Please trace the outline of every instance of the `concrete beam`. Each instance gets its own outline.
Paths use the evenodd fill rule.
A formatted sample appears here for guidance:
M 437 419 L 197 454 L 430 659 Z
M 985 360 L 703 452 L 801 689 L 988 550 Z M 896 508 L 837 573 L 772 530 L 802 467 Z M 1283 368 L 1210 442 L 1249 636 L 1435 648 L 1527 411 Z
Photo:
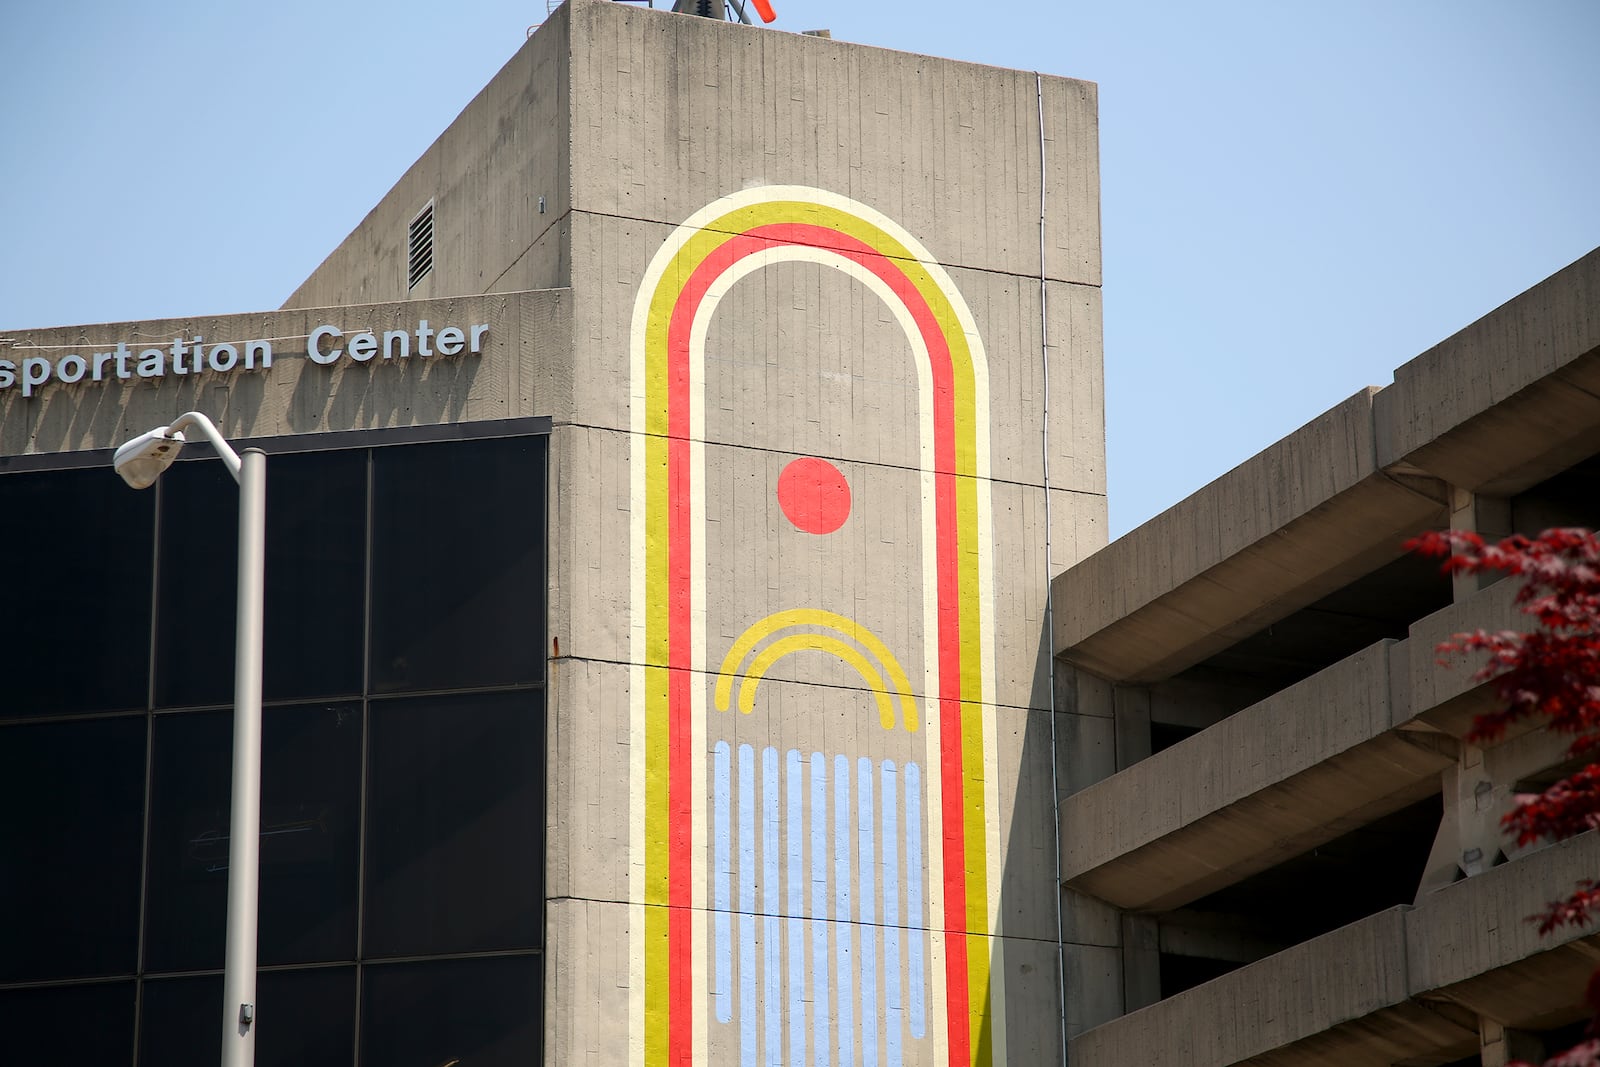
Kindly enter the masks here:
M 1452 487 L 1450 525 L 1452 531 L 1476 533 L 1490 540 L 1501 540 L 1512 533 L 1511 500 L 1507 497 L 1477 493 L 1458 487 Z M 1505 576 L 1493 573 L 1476 574 L 1465 572 L 1452 574 L 1453 596 L 1457 602 L 1467 599 L 1475 593 L 1500 580 Z
M 0 391 L 0 457 L 111 448 L 190 409 L 206 412 L 228 439 L 473 422 L 544 415 L 561 407 L 571 391 L 572 293 L 565 289 L 481 296 L 5 331 L 0 357 L 20 364 L 27 356 L 58 361 L 75 355 L 105 371 L 101 380 L 51 381 L 27 397 L 17 385 Z M 319 341 L 325 355 L 357 333 L 414 332 L 424 319 L 431 327 L 486 325 L 480 352 L 425 356 L 376 353 L 363 362 L 344 355 L 325 365 L 307 358 L 308 334 L 326 324 L 340 329 L 341 336 Z M 268 339 L 272 347 L 270 368 L 260 356 L 253 369 L 205 369 L 141 378 L 132 373 L 142 352 L 199 336 L 208 352 L 224 342 L 244 351 L 251 340 Z M 127 347 L 129 378 L 121 379 L 110 356 L 120 343 Z
M 570 66 L 574 52 L 570 4 L 557 9 L 464 109 L 463 119 L 452 123 L 284 303 L 286 309 L 568 286 L 570 282 L 571 157 L 576 139 L 571 125 Z M 409 223 L 430 202 L 433 206 L 433 267 L 416 285 L 409 284 Z
M 1455 745 L 1440 735 L 1392 729 L 1410 717 L 1402 683 L 1408 679 L 1406 643 L 1381 642 L 1063 801 L 1061 811 L 1064 880 L 1072 887 L 1129 910 L 1165 910 L 1181 906 L 1438 791 L 1440 771 L 1455 763 Z
M 1123 994 L 1126 1011 L 1133 1011 L 1159 1002 L 1161 998 L 1160 983 L 1160 933 L 1157 920 L 1152 916 L 1124 915 L 1122 919 L 1123 979 Z
M 1056 653 L 1116 682 L 1154 682 L 1181 670 L 1398 555 L 1400 540 L 1450 518 L 1446 484 L 1489 499 L 1515 493 L 1600 450 L 1600 250 L 1595 251 L 1397 370 L 1393 386 L 1361 392 L 1056 578 Z
M 1378 467 L 1374 445 L 1373 401 L 1375 388 L 1357 394 L 1165 512 L 1055 578 L 1055 651 L 1068 661 L 1115 682 L 1159 682 L 1399 556 L 1402 541 L 1428 527 L 1442 525 L 1447 516 L 1448 488 L 1435 479 L 1392 475 Z
M 1515 804 L 1517 793 L 1527 792 L 1526 778 L 1547 773 L 1567 762 L 1570 739 L 1544 730 L 1530 730 L 1488 749 L 1463 743 L 1458 764 L 1442 773 L 1444 807 L 1440 825 L 1419 886 L 1418 898 L 1465 877 L 1476 876 L 1504 861 L 1544 845 L 1520 846 L 1503 832 L 1501 819 Z
M 1079 1035 L 1068 1046 L 1072 1067 L 1126 1067 L 1213 1067 L 1245 1061 L 1351 1019 L 1371 1015 L 1406 999 L 1406 977 L 1403 910 L 1396 908 L 1332 932 Z M 1457 1038 L 1453 1027 L 1443 1020 L 1422 1024 L 1429 1045 Z M 1463 1035 L 1476 1046 L 1476 1031 Z
M 1416 907 L 1401 906 L 1381 912 L 1076 1036 L 1069 1047 L 1073 1067 L 1120 1067 L 1132 1063 L 1157 1067 L 1221 1067 L 1232 1064 L 1385 1067 L 1398 1062 L 1440 1062 L 1473 1054 L 1480 1049 L 1479 1017 L 1488 1018 L 1505 1028 L 1540 1029 L 1581 1018 L 1584 980 L 1595 964 L 1597 934 L 1567 928 L 1542 939 L 1525 919 L 1555 891 L 1600 866 L 1600 835 L 1586 834 L 1430 895 Z
M 1600 450 L 1600 252 L 1599 248 L 1397 369 L 1393 384 L 1377 400 L 1377 463 L 1384 468 L 1403 461 L 1474 492 L 1508 496 Z
M 1482 660 L 1459 659 L 1442 664 L 1432 651 L 1455 634 L 1482 629 L 1490 631 L 1528 629 L 1528 621 L 1514 602 L 1520 583 L 1505 580 L 1478 591 L 1413 623 L 1408 632 L 1408 644 L 1420 652 L 1412 656 L 1409 666 L 1410 704 L 1419 719 L 1453 736 L 1463 737 L 1471 728 L 1474 717 L 1495 707 L 1491 688 L 1473 679 Z
M 1505 1067 L 1513 1062 L 1543 1063 L 1547 1051 L 1537 1035 L 1505 1027 L 1496 1020 L 1485 1017 L 1480 1020 L 1481 1060 L 1482 1067 Z

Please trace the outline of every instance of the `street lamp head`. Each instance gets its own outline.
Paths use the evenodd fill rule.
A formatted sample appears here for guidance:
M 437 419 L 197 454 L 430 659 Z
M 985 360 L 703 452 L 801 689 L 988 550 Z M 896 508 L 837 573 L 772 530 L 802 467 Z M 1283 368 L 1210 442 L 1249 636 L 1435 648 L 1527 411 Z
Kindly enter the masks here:
M 113 465 L 118 474 L 134 489 L 149 488 L 176 458 L 185 440 L 183 433 L 176 431 L 169 432 L 169 427 L 162 426 L 143 434 L 118 447 L 114 455 Z

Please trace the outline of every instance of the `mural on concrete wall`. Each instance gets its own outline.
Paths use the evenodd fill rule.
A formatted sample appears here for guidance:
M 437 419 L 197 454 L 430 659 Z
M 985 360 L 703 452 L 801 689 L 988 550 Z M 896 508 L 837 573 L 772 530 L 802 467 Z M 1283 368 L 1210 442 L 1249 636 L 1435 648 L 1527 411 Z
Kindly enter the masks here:
M 1005 1061 L 1003 986 L 997 929 L 999 882 L 993 677 L 987 366 L 973 317 L 948 274 L 910 233 L 871 208 L 823 190 L 768 186 L 722 198 L 677 227 L 651 260 L 635 304 L 632 328 L 631 1060 L 643 1064 L 986 1065 Z M 910 348 L 917 437 L 914 469 L 851 476 L 823 457 L 721 450 L 707 467 L 706 341 L 717 306 L 743 277 L 791 262 L 837 270 L 882 301 Z M 709 488 L 737 464 L 769 464 L 772 521 L 824 547 L 844 542 L 853 513 L 875 505 L 860 480 L 902 477 L 911 545 L 905 550 L 914 624 L 901 633 L 868 624 L 858 604 L 818 602 L 803 575 L 792 575 L 747 595 L 707 595 L 723 578 L 728 503 Z M 829 684 L 800 684 L 809 663 L 834 668 Z M 786 447 L 782 425 L 765 429 L 771 448 Z

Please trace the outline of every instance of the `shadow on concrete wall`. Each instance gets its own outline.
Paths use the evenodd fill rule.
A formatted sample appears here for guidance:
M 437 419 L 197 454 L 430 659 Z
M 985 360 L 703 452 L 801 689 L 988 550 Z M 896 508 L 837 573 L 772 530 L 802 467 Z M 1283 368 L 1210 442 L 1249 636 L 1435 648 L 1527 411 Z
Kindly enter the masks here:
M 402 362 L 341 363 L 336 370 L 308 364 L 301 373 L 283 408 L 282 416 L 288 430 L 295 433 L 314 432 L 331 428 L 398 426 L 459 422 L 466 416 L 469 398 L 481 364 L 480 359 L 442 358 L 428 359 L 414 356 Z M 290 355 L 304 359 L 304 351 Z
M 1063 973 L 1059 937 L 1059 860 L 1056 847 L 1053 714 L 1051 696 L 1054 683 L 1051 635 L 1047 619 L 1041 622 L 1034 679 L 1030 690 L 1030 710 L 1002 709 L 1001 715 L 1024 716 L 1019 754 L 1002 747 L 1002 754 L 1017 766 L 1013 797 L 1001 796 L 1002 806 L 1013 805 L 1013 817 L 1005 847 L 1005 864 L 1001 872 L 999 933 L 1004 937 L 1006 1062 L 1010 1064 L 1064 1065 Z M 984 1013 L 984 1044 L 993 1043 L 993 1004 Z

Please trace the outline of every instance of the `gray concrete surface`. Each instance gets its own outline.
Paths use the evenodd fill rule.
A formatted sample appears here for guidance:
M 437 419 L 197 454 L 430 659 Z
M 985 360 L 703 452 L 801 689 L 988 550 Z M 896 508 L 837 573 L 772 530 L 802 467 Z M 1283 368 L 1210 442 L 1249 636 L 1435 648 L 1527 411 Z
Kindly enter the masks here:
M 286 299 L 285 308 L 367 303 L 373 301 L 561 287 L 570 275 L 568 218 L 571 204 L 570 41 L 567 31 L 571 4 L 560 9 L 501 70 L 320 266 Z M 429 201 L 434 205 L 435 248 L 432 274 L 408 289 L 408 226 Z
M 1062 803 L 1063 878 L 1074 888 L 1131 911 L 1162 911 L 1181 906 L 1439 791 L 1439 772 L 1455 763 L 1455 743 L 1443 737 L 1393 729 L 1410 717 L 1405 695 L 1409 643 L 1384 641 L 1105 780 L 1073 794 Z
M 281 338 L 271 370 L 0 390 L 0 457 L 109 447 L 192 406 L 238 437 L 551 415 L 547 1058 L 552 1062 L 629 1063 L 636 860 L 631 839 L 633 460 L 632 309 L 647 264 L 685 218 L 721 197 L 763 184 L 812 185 L 880 210 L 923 242 L 962 293 L 988 354 L 992 574 L 993 704 L 990 834 L 1000 850 L 995 894 L 1007 1007 L 979 1024 L 1006 1031 L 1010 1063 L 1057 1063 L 1063 995 L 1073 1064 L 1367 1064 L 1466 1056 L 1495 1027 L 1536 1027 L 1564 1021 L 1595 950 L 1586 939 L 1535 940 L 1519 922 L 1560 884 L 1596 869 L 1593 839 L 1533 852 L 1118 1019 L 1160 994 L 1152 959 L 1207 930 L 1167 930 L 1125 909 L 1172 908 L 1431 792 L 1476 788 L 1455 742 L 1488 697 L 1466 669 L 1440 670 L 1428 650 L 1457 629 L 1515 624 L 1510 585 L 1458 589 L 1458 604 L 1415 622 L 1407 640 L 1376 645 L 1229 716 L 1243 701 L 1176 674 L 1395 558 L 1406 535 L 1501 509 L 1507 497 L 1600 448 L 1600 250 L 1399 369 L 1390 387 L 1360 392 L 1106 549 L 1096 89 L 1085 83 L 713 23 L 599 0 L 576 0 L 555 14 L 278 312 L 3 333 L 53 355 L 189 338 Z M 926 706 L 927 604 L 918 378 L 900 327 L 875 295 L 831 267 L 785 262 L 738 281 L 707 328 L 704 409 L 706 640 L 707 743 L 824 753 L 901 766 L 929 759 L 927 731 L 884 730 L 858 673 L 815 651 L 775 663 L 751 714 L 713 709 L 714 661 L 751 622 L 783 607 L 822 606 L 871 626 L 902 659 L 917 706 Z M 421 319 L 488 323 L 483 356 L 316 366 L 293 350 L 318 323 L 386 329 Z M 853 487 L 852 519 L 826 538 L 797 533 L 774 500 L 779 471 L 804 456 L 829 458 Z M 406 223 L 429 201 L 435 206 L 435 270 L 412 289 L 405 280 Z M 1516 741 L 1480 761 L 1497 791 L 1550 754 L 1512 754 Z M 1172 715 L 1202 733 L 1151 758 L 1149 723 Z M 935 946 L 946 933 L 927 915 L 904 924 Z M 712 1057 L 733 1055 L 727 1024 L 711 1024 Z M 935 1063 L 936 1041 L 907 1048 L 907 1063 Z
M 701 19 L 675 19 L 628 5 L 580 0 L 569 6 L 574 56 L 572 86 L 574 211 L 677 223 L 721 192 L 776 182 L 821 186 L 874 205 L 916 234 L 954 242 L 939 252 L 945 264 L 1037 278 L 1040 272 L 1038 229 L 1040 158 L 1038 93 L 1044 93 L 1046 201 L 1056 222 L 1048 231 L 1045 274 L 1053 279 L 1099 285 L 1097 90 L 1089 83 L 896 52 L 787 33 L 758 33 Z
M 1595 250 L 1394 371 L 1394 383 L 1379 400 L 1378 461 L 1385 467 L 1405 462 L 1473 491 L 1505 494 L 1519 490 L 1600 449 L 1600 358 L 1600 250 Z
M 1114 681 L 1160 681 L 1400 555 L 1402 540 L 1442 521 L 1448 496 L 1445 485 L 1433 479 L 1394 475 L 1378 468 L 1374 446 L 1373 399 L 1377 391 L 1367 389 L 1055 578 L 1057 653 L 1076 665 Z
M 1474 676 L 1482 664 L 1482 657 L 1446 657 L 1437 653 L 1415 657 L 1409 666 L 1411 700 L 1420 718 L 1438 728 L 1460 737 L 1469 731 L 1474 717 L 1494 707 L 1493 689 L 1476 681 Z M 1527 630 L 1528 619 L 1513 602 L 1521 584 L 1515 581 L 1502 581 L 1415 622 L 1410 629 L 1410 642 L 1420 650 L 1434 650 L 1457 634 L 1475 631 Z
M 37 330 L 4 330 L 0 359 L 92 357 L 125 343 L 135 355 L 149 345 L 169 350 L 175 338 L 204 337 L 202 345 L 272 338 L 273 364 L 270 369 L 214 371 L 142 379 L 114 380 L 115 363 L 104 364 L 104 381 L 49 382 L 27 397 L 18 385 L 0 391 L 0 457 L 113 447 L 191 408 L 209 414 L 227 437 L 236 438 L 539 416 L 569 390 L 566 353 L 571 351 L 571 293 L 562 289 L 536 292 L 65 327 Z M 348 335 L 358 331 L 414 330 L 422 319 L 436 329 L 448 324 L 487 323 L 481 355 L 386 357 L 380 352 L 364 363 L 345 357 L 325 367 L 306 358 L 307 335 L 322 324 L 336 325 Z
M 1071 1045 L 1071 1061 L 1080 1067 L 1130 1063 L 1214 1067 L 1231 1064 L 1389 1065 L 1399 1062 L 1445 1062 L 1477 1051 L 1479 1013 L 1510 1026 L 1551 1025 L 1580 1016 L 1584 972 L 1593 966 L 1592 934 L 1568 928 L 1541 940 L 1524 917 L 1542 906 L 1552 886 L 1567 885 L 1600 863 L 1600 838 L 1591 833 L 1427 896 L 1415 907 L 1395 907 L 1277 954 L 1075 1037 Z

